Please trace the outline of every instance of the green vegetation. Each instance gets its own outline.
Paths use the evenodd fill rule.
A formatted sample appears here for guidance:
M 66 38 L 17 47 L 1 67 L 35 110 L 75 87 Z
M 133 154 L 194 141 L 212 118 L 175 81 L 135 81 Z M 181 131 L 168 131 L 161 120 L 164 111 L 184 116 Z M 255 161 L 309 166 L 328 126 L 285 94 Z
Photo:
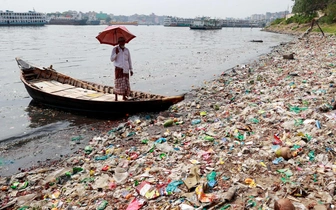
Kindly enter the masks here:
M 313 14 L 305 15 L 301 14 L 297 14 L 291 17 L 286 20 L 285 21 L 286 24 L 295 23 L 297 23 L 302 24 L 311 22 L 313 18 L 315 18 L 317 16 L 316 13 L 311 13 Z
M 275 20 L 270 24 L 273 25 L 277 25 L 281 23 L 286 19 L 284 18 L 279 18 Z
M 336 34 L 336 25 L 335 23 L 333 24 L 326 24 L 320 25 L 320 26 L 324 32 L 324 33 L 335 34 Z M 320 32 L 320 31 L 317 27 L 312 30 L 314 32 Z
M 293 8 L 293 13 L 302 13 L 308 15 L 320 10 L 322 11 L 326 9 L 329 4 L 331 4 L 335 3 L 335 0 L 292 0 L 295 2 Z
M 325 33 L 336 34 L 336 0 L 291 0 L 295 2 L 292 11 L 295 15 L 287 19 L 281 18 L 282 19 L 277 19 L 271 23 L 270 28 L 274 27 L 281 28 L 285 30 L 298 31 L 304 31 L 308 29 L 312 22 L 314 18 L 317 22 Z M 318 32 L 320 31 L 318 27 L 314 25 L 313 32 Z
M 336 0 L 292 0 L 295 2 L 293 7 L 292 12 L 296 14 L 295 17 L 289 19 L 287 23 L 293 23 L 291 22 L 301 23 L 305 23 L 309 22 L 315 17 L 317 17 L 317 12 L 320 12 L 324 14 L 324 16 L 320 18 L 321 23 L 324 23 L 331 24 L 336 22 Z

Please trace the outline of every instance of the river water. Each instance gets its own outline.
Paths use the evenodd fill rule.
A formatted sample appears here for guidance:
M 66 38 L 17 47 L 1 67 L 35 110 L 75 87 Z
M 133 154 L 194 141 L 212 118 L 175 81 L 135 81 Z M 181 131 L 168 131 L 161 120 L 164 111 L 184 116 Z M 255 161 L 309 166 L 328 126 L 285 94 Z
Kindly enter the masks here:
M 41 109 L 31 105 L 32 101 L 19 78 L 19 70 L 14 57 L 19 57 L 35 65 L 46 67 L 52 65 L 55 70 L 79 79 L 113 85 L 113 65 L 110 61 L 112 46 L 99 44 L 98 40 L 94 37 L 107 26 L 102 25 L 96 26 L 59 26 L 49 25 L 42 27 L 0 27 L 0 53 L 1 57 L 0 70 L 0 145 L 5 145 L 19 140 L 32 139 L 38 141 L 39 137 L 47 135 L 51 132 L 61 131 L 70 126 L 82 126 L 97 122 L 100 119 L 89 119 L 83 116 L 79 116 L 64 112 L 60 112 L 49 109 Z M 134 75 L 131 79 L 131 89 L 136 90 L 166 95 L 173 95 L 185 93 L 196 87 L 202 86 L 203 82 L 212 79 L 234 66 L 249 63 L 260 55 L 271 51 L 271 48 L 283 42 L 291 41 L 293 37 L 287 35 L 264 32 L 257 28 L 225 28 L 221 30 L 205 31 L 191 30 L 187 28 L 155 26 L 128 26 L 129 31 L 138 36 L 126 45 L 130 50 L 133 63 Z M 250 40 L 263 40 L 263 43 L 250 42 Z

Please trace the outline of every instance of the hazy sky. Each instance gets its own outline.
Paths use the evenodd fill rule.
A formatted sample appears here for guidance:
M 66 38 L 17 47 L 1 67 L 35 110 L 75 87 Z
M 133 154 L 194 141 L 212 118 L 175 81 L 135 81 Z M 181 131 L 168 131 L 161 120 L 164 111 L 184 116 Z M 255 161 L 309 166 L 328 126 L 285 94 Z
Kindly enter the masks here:
M 143 14 L 147 15 L 153 13 L 157 15 L 168 15 L 182 17 L 188 17 L 193 18 L 197 16 L 207 16 L 219 18 L 231 17 L 238 18 L 243 18 L 251 16 L 253 14 L 264 14 L 267 12 L 275 12 L 284 11 L 288 9 L 291 11 L 293 4 L 293 0 L 52 0 L 0 0 L 0 10 L 4 11 L 9 10 L 19 12 L 24 12 L 35 9 L 36 11 L 45 13 L 50 12 L 73 10 L 84 12 L 93 11 L 107 13 L 117 15 L 124 15 Z

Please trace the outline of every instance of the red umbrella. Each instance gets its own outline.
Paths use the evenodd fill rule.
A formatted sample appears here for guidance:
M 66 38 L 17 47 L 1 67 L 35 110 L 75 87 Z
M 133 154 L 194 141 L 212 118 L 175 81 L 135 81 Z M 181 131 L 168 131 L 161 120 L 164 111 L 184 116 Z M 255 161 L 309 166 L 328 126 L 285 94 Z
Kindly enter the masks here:
M 136 37 L 136 36 L 129 32 L 126 27 L 114 25 L 115 26 L 109 26 L 106 28 L 101 32 L 99 34 L 96 38 L 98 39 L 101 44 L 107 44 L 114 45 L 112 46 L 118 45 L 118 39 L 119 37 L 123 37 L 125 38 L 125 42 L 127 43 Z

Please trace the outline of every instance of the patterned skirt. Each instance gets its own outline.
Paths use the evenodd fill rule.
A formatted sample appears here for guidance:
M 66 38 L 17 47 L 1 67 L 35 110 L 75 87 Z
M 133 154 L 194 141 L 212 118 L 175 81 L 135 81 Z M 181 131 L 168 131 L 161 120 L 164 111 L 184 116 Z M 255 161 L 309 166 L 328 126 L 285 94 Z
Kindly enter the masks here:
M 115 94 L 129 96 L 130 92 L 129 74 L 125 74 L 123 73 L 123 69 L 116 67 L 115 68 L 115 74 L 114 89 L 113 93 Z

